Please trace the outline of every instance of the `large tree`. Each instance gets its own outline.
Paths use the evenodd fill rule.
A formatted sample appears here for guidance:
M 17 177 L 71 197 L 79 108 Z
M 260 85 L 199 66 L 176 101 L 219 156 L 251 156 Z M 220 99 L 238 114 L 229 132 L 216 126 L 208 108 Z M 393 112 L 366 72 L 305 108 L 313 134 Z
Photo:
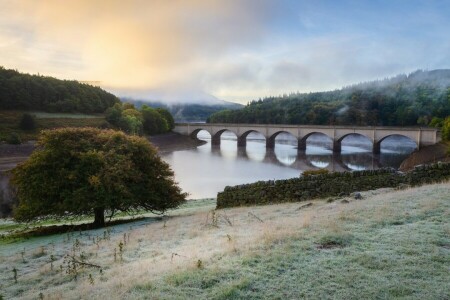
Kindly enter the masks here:
M 15 219 L 19 221 L 29 221 L 39 217 L 48 216 L 86 215 L 91 214 L 95 216 L 94 225 L 99 228 L 105 224 L 105 213 L 111 215 L 118 211 L 130 212 L 140 210 L 162 213 L 183 203 L 187 195 L 183 193 L 174 181 L 172 171 L 167 164 L 160 159 L 155 149 L 146 139 L 111 130 L 102 130 L 91 128 L 63 128 L 43 132 L 39 139 L 37 149 L 28 160 L 13 170 L 13 183 L 17 186 L 19 203 L 14 212 Z

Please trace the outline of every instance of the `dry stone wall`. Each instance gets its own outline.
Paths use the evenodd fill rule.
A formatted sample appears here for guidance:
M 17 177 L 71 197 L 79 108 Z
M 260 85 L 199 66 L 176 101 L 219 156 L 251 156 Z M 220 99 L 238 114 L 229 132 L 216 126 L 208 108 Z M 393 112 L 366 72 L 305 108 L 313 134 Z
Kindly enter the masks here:
M 303 176 L 296 178 L 284 180 L 268 181 L 261 181 L 249 184 L 227 187 L 217 197 L 217 208 L 222 208 L 240 206 L 260 205 L 287 202 L 296 202 L 310 200 L 316 198 L 322 198 L 348 195 L 353 192 L 369 190 L 386 187 L 397 187 L 406 185 L 413 186 L 443 181 L 450 179 L 450 163 L 438 163 L 431 165 L 417 166 L 415 169 L 407 173 L 402 173 L 392 169 L 384 169 L 348 172 Z

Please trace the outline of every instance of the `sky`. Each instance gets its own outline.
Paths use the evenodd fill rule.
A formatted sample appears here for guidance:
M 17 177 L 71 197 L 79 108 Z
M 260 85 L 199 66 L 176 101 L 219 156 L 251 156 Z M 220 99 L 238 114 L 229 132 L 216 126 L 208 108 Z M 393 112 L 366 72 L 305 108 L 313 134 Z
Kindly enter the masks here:
M 155 100 L 180 101 L 210 95 L 228 101 L 244 103 L 261 97 L 293 92 L 305 92 L 331 90 L 355 83 L 384 78 L 421 69 L 428 70 L 450 67 L 450 1 L 416 0 L 327 1 L 249 0 L 0 0 L 0 65 L 24 72 L 85 81 L 99 81 L 102 87 L 120 96 L 125 95 Z

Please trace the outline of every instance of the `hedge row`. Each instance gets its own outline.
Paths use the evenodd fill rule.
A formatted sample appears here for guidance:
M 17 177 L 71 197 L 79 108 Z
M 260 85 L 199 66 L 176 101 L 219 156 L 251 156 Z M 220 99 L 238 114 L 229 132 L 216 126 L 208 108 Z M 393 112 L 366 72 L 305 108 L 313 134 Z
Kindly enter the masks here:
M 414 186 L 442 181 L 450 178 L 450 163 L 438 163 L 433 165 L 419 166 L 407 173 L 398 172 L 393 169 L 385 169 L 358 171 L 304 176 L 287 180 L 265 181 L 231 187 L 227 186 L 223 192 L 218 193 L 217 200 L 217 208 L 233 207 L 238 206 L 260 205 L 287 202 L 295 202 L 313 199 L 348 195 L 353 192 L 369 190 L 386 187 L 398 187 L 402 185 L 407 185 Z

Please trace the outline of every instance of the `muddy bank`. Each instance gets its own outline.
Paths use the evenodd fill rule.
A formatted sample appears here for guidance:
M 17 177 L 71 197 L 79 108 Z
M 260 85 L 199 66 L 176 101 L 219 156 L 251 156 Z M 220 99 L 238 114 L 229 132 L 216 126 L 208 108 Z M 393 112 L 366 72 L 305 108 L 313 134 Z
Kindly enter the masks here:
M 186 136 L 176 133 L 171 132 L 166 134 L 157 135 L 148 137 L 149 141 L 157 148 L 159 153 L 164 153 L 182 150 L 190 149 L 195 148 L 206 143 L 206 141 L 199 140 L 190 138 L 191 137 Z
M 408 158 L 403 161 L 399 168 L 401 172 L 412 170 L 415 166 L 429 164 L 441 161 L 442 162 L 450 162 L 450 158 L 449 151 L 450 147 L 449 143 L 441 143 L 425 147 L 419 150 L 414 151 Z
M 35 147 L 35 141 L 30 141 L 19 145 L 0 144 L 0 173 L 11 169 L 15 167 L 19 163 L 25 160 L 30 156 L 33 151 Z

